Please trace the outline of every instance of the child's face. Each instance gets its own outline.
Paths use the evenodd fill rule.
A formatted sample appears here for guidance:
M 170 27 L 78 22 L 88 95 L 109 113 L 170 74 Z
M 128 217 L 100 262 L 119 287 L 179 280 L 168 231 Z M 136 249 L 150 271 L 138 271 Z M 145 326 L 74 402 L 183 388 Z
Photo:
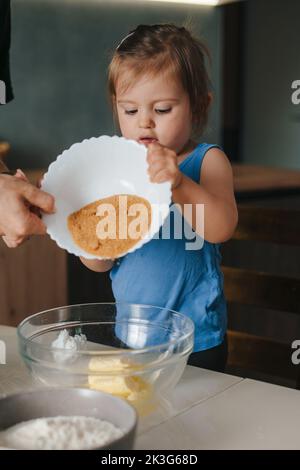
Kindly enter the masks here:
M 118 81 L 116 89 L 116 104 L 119 123 L 122 134 L 126 138 L 135 140 L 145 145 L 156 141 L 165 146 L 173 150 L 179 155 L 191 137 L 192 127 L 192 117 L 189 98 L 178 79 L 176 81 L 170 73 L 168 74 L 159 74 L 155 76 L 143 76 L 137 80 L 134 84 L 124 91 L 118 83 L 122 83 L 122 79 Z

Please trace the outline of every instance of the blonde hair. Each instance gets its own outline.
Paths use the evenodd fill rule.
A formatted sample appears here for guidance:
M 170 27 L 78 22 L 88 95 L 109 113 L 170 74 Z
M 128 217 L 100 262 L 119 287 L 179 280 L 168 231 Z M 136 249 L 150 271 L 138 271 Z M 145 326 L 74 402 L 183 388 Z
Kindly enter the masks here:
M 108 90 L 111 103 L 115 114 L 116 110 L 115 104 L 117 83 L 121 76 L 124 77 L 121 86 L 128 89 L 134 80 L 145 74 L 155 75 L 163 71 L 170 70 L 179 78 L 184 89 L 189 97 L 193 121 L 193 131 L 195 135 L 201 135 L 207 123 L 210 100 L 210 82 L 205 63 L 205 57 L 211 58 L 205 45 L 191 34 L 186 28 L 170 24 L 158 24 L 156 25 L 140 25 L 126 36 L 118 46 L 114 53 L 108 69 Z M 121 73 L 126 70 L 126 74 Z

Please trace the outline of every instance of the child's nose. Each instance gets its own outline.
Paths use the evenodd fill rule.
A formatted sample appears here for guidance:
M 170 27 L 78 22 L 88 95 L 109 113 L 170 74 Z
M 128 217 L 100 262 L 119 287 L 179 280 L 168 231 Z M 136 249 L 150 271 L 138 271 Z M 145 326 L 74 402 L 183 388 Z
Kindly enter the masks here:
M 143 113 L 142 115 L 142 112 L 139 118 L 139 127 L 142 128 L 150 128 L 154 127 L 154 123 L 152 119 L 150 114 Z

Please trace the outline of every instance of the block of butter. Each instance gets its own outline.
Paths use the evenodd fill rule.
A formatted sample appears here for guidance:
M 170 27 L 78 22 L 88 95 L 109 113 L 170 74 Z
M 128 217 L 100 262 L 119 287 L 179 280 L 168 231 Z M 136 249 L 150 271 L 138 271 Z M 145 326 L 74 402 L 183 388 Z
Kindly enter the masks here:
M 89 369 L 92 373 L 88 377 L 88 382 L 90 388 L 113 394 L 133 401 L 142 396 L 140 395 L 146 395 L 150 390 L 150 386 L 140 377 L 136 375 L 122 375 L 127 372 L 141 369 L 141 367 L 135 365 L 117 358 L 103 358 L 95 357 L 90 360 L 89 365 Z M 105 372 L 113 372 L 117 375 L 106 375 Z

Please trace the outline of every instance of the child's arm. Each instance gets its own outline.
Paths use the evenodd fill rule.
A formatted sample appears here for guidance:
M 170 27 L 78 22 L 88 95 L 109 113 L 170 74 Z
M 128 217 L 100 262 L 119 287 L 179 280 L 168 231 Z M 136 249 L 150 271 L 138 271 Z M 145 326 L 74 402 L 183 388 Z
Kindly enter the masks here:
M 196 215 L 195 204 L 204 204 L 204 239 L 212 243 L 220 243 L 230 239 L 236 227 L 238 220 L 238 214 L 234 194 L 232 168 L 224 152 L 216 148 L 212 148 L 206 154 L 203 161 L 201 171 L 201 178 L 198 184 L 183 174 L 180 184 L 172 191 L 174 203 L 178 203 L 182 209 L 184 204 L 193 204 L 192 217 L 185 217 L 188 222 L 199 235 L 203 235 L 202 229 L 196 231 Z
M 106 260 L 91 259 L 87 259 L 82 257 L 80 257 L 81 262 L 87 267 L 91 270 L 97 272 L 104 272 L 108 271 L 113 267 L 115 260 L 110 259 Z
M 147 159 L 149 166 L 148 170 L 151 181 L 159 183 L 169 180 L 172 184 L 172 196 L 173 202 L 178 204 L 182 211 L 184 217 L 198 235 L 203 236 L 203 227 L 204 229 L 204 239 L 212 243 L 220 243 L 230 239 L 237 225 L 238 216 L 233 187 L 233 178 L 231 165 L 223 151 L 216 148 L 211 148 L 206 154 L 203 161 L 201 171 L 201 180 L 198 184 L 178 170 L 177 156 L 174 151 L 157 143 L 148 145 L 148 152 Z M 204 227 L 198 222 L 197 228 L 197 218 L 196 205 L 204 205 Z M 184 211 L 184 204 L 189 204 L 192 210 Z

